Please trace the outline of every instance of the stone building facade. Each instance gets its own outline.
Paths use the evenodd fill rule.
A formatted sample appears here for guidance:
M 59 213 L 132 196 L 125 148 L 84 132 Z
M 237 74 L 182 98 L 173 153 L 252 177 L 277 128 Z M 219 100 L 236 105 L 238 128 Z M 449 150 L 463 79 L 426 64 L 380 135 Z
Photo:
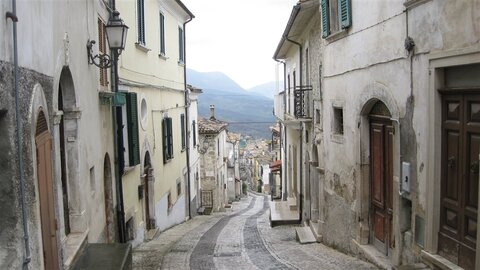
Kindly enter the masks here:
M 300 66 L 301 82 L 312 82 L 313 100 L 305 101 L 312 110 L 311 121 L 304 121 L 297 114 L 296 121 L 301 122 L 302 160 L 301 190 L 306 195 L 301 205 L 302 220 L 306 221 L 323 242 L 346 252 L 358 254 L 385 268 L 422 262 L 432 267 L 475 269 L 479 268 L 478 213 L 478 190 L 477 101 L 479 82 L 477 74 L 479 69 L 480 37 L 479 4 L 475 1 L 398 0 L 389 2 L 320 0 L 316 1 L 303 1 L 295 6 L 275 58 L 285 61 L 286 76 L 291 75 L 293 65 Z M 302 10 L 313 4 L 308 2 L 318 2 L 319 10 L 303 24 Z M 292 40 L 302 45 L 302 53 L 289 50 L 284 41 Z M 285 169 L 289 171 L 288 151 L 289 133 L 285 132 L 286 158 Z M 301 25 L 316 25 L 296 32 L 295 22 Z M 285 125 L 288 130 L 287 115 L 280 115 Z M 287 172 L 286 181 L 291 181 Z
M 218 211 L 223 210 L 224 206 L 228 203 L 227 185 L 227 158 L 226 154 L 227 132 L 226 128 L 228 124 L 215 118 L 214 106 L 210 105 L 211 115 L 209 119 L 199 118 L 199 126 L 200 144 L 199 148 L 200 156 L 200 171 L 201 205 L 214 211 Z

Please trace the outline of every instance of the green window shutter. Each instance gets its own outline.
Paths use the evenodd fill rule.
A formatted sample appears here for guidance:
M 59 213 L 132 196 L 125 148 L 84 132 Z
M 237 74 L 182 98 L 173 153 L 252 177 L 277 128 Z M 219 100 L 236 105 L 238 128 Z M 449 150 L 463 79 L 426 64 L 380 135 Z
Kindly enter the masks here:
M 344 29 L 349 28 L 351 25 L 351 4 L 350 0 L 339 0 L 339 15 L 341 23 L 341 28 Z
M 173 140 L 172 123 L 172 118 L 168 117 L 170 118 L 167 118 L 168 124 L 168 148 L 169 158 L 172 159 L 174 157 L 173 152 Z
M 162 121 L 162 134 L 163 142 L 162 140 L 163 146 L 163 158 L 165 164 L 167 162 L 169 158 L 168 151 L 168 127 L 167 118 L 164 118 Z
M 140 163 L 139 148 L 138 121 L 137 99 L 137 95 L 133 92 L 129 92 L 126 96 L 127 110 L 127 122 L 129 155 L 129 161 L 131 167 Z
M 322 38 L 326 38 L 329 34 L 330 32 L 329 13 L 329 0 L 321 0 L 321 7 L 322 25 Z

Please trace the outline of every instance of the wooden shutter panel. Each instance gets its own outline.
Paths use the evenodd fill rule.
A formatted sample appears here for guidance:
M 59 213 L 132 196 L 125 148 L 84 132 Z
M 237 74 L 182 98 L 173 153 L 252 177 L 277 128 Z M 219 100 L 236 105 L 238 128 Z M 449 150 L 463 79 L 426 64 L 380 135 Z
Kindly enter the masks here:
M 134 166 L 140 163 L 139 146 L 138 123 L 137 97 L 136 93 L 132 92 L 128 92 L 126 96 L 127 106 L 127 124 L 129 148 L 129 160 L 130 166 Z
M 185 149 L 186 147 L 186 141 L 185 124 L 185 115 L 183 114 L 181 114 L 181 135 L 182 145 L 182 149 Z
M 167 118 L 164 118 L 162 121 L 162 129 L 163 147 L 163 158 L 165 164 L 169 158 L 168 157 L 168 133 Z
M 183 46 L 184 48 L 183 39 L 183 29 L 179 27 L 179 32 L 178 30 L 179 36 L 179 60 L 183 62 L 184 60 L 184 50 Z
M 322 24 L 322 37 L 325 38 L 329 35 L 330 31 L 329 14 L 329 4 L 328 0 L 321 0 L 321 6 Z
M 173 152 L 173 137 L 172 122 L 172 118 L 169 117 L 167 121 L 168 121 L 168 148 L 169 158 L 172 159 L 174 157 Z
M 341 28 L 344 29 L 345 29 L 351 26 L 351 4 L 350 0 L 339 0 L 339 15 L 341 23 Z
M 138 34 L 138 42 L 143 45 L 145 45 L 145 29 L 144 10 L 144 0 L 137 0 L 137 14 Z
M 165 53 L 165 25 L 164 16 L 160 11 L 160 53 L 164 55 Z

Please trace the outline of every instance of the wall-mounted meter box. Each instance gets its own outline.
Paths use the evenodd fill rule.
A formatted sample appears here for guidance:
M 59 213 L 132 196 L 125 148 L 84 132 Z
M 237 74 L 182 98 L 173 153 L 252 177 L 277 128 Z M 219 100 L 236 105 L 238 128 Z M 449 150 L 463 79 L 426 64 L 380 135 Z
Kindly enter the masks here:
M 410 173 L 410 163 L 408 162 L 402 162 L 402 175 L 401 188 L 403 192 L 407 192 L 410 193 L 410 186 L 411 182 Z

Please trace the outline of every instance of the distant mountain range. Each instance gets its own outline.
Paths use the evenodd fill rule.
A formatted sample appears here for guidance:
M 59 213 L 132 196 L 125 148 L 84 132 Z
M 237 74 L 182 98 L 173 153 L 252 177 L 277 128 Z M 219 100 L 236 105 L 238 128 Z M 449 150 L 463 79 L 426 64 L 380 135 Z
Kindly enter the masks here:
M 273 94 L 268 98 L 269 93 L 275 90 L 273 82 L 255 87 L 247 91 L 226 75 L 220 72 L 199 72 L 191 69 L 187 69 L 187 83 L 203 90 L 203 93 L 199 97 L 199 115 L 205 117 L 210 117 L 210 104 L 215 105 L 215 110 L 216 118 L 230 123 L 228 129 L 234 132 L 237 132 L 257 138 L 270 138 L 271 134 L 269 129 L 275 122 L 275 118 L 273 115 Z M 272 90 L 268 90 L 268 85 L 272 85 Z
M 271 99 L 273 99 L 275 94 L 276 94 L 277 88 L 276 90 L 277 85 L 276 82 L 270 82 L 263 84 L 247 89 L 247 91 L 251 93 L 255 93 Z M 279 82 L 279 87 L 283 87 L 283 82 Z

